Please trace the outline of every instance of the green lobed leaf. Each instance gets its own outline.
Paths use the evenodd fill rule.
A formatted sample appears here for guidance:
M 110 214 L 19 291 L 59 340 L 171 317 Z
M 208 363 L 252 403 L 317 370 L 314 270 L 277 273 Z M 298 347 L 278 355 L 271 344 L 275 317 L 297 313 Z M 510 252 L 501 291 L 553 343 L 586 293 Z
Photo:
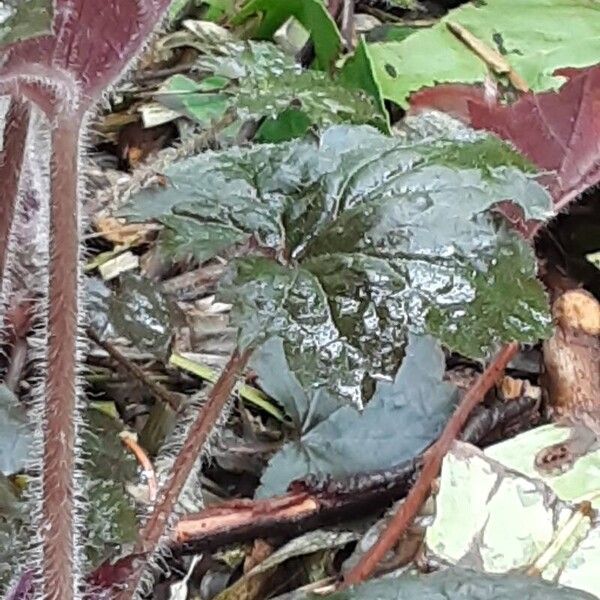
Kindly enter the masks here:
M 290 368 L 283 347 L 283 340 L 277 337 L 273 337 L 260 346 L 253 354 L 250 365 L 257 375 L 262 389 L 271 397 L 281 404 L 298 432 L 306 433 L 340 407 L 340 402 L 330 394 L 325 387 L 312 387 L 304 388 Z
M 337 478 L 377 470 L 388 469 L 416 456 L 435 440 L 453 410 L 458 397 L 457 388 L 452 384 L 444 382 L 445 358 L 438 342 L 430 336 L 410 336 L 405 358 L 393 382 L 379 382 L 373 397 L 362 413 L 352 407 L 337 405 L 324 388 L 302 388 L 285 360 L 280 343 L 279 348 L 270 340 L 267 353 L 262 349 L 254 360 L 259 379 L 267 392 L 280 402 L 301 426 L 301 437 L 296 441 L 288 443 L 272 458 L 263 474 L 257 496 L 265 497 L 284 493 L 292 481 L 310 474 L 327 475 Z
M 271 39 L 277 30 L 291 17 L 296 18 L 311 34 L 316 56 L 317 67 L 324 70 L 330 69 L 340 53 L 342 46 L 341 36 L 333 19 L 322 0 L 287 0 L 283 2 L 275 2 L 271 0 L 249 0 L 232 20 L 233 25 L 238 25 L 255 15 L 261 15 L 257 25 L 252 29 L 250 37 L 266 40 Z
M 562 0 L 521 0 L 516 11 L 513 0 L 487 0 L 486 2 L 468 3 L 451 11 L 434 26 L 415 33 L 400 42 L 388 42 L 369 44 L 368 51 L 385 98 L 392 100 L 404 107 L 408 106 L 408 96 L 421 88 L 447 82 L 482 83 L 489 72 L 486 64 L 448 30 L 446 23 L 450 21 L 461 25 L 486 44 L 504 55 L 510 64 L 525 80 L 533 91 L 557 89 L 565 78 L 554 74 L 561 67 L 586 67 L 600 62 L 600 4 L 586 0 L 576 0 L 566 3 Z
M 52 0 L 0 0 L 0 46 L 17 42 L 31 38 L 49 34 L 52 32 L 53 6 Z
M 399 577 L 387 577 L 372 581 L 328 596 L 329 600 L 416 600 L 475 600 L 507 600 L 515 598 L 522 600 L 593 600 L 594 597 L 589 594 L 569 588 L 556 586 L 534 578 L 516 574 L 486 574 L 459 568 L 453 568 L 428 575 L 403 575 Z
M 271 130 L 268 139 L 276 141 L 297 137 L 305 133 L 311 124 L 321 127 L 342 122 L 355 123 L 369 123 L 385 128 L 385 111 L 382 105 L 377 105 L 370 95 L 356 86 L 352 89 L 333 80 L 326 73 L 319 71 L 305 71 L 291 58 L 271 43 L 257 42 L 231 42 L 218 45 L 218 54 L 207 55 L 198 60 L 198 68 L 214 74 L 198 82 L 182 75 L 172 76 L 162 87 L 156 99 L 171 109 L 197 121 L 204 126 L 223 115 L 228 108 L 234 108 L 241 118 L 259 120 L 266 116 Z M 296 115 L 296 122 L 289 123 L 289 115 Z M 288 120 L 278 120 L 281 116 L 288 114 Z M 298 116 L 302 124 L 298 128 Z M 277 131 L 272 131 L 277 124 Z
M 536 280 L 533 254 L 522 240 L 489 214 L 495 203 L 509 199 L 521 203 L 527 218 L 546 219 L 550 214 L 550 197 L 533 179 L 526 161 L 494 137 L 475 133 L 440 115 L 425 115 L 409 120 L 398 138 L 387 137 L 368 127 L 332 127 L 317 138 L 200 155 L 172 166 L 166 173 L 173 186 L 142 192 L 127 211 L 136 219 L 158 218 L 179 235 L 185 230 L 169 219 L 194 219 L 201 234 L 184 243 L 205 261 L 230 242 L 241 242 L 251 237 L 281 260 L 252 256 L 233 261 L 220 293 L 223 300 L 233 304 L 232 321 L 239 326 L 241 345 L 255 345 L 272 336 L 285 335 L 285 351 L 302 385 L 327 383 L 335 393 L 358 400 L 364 373 L 389 372 L 395 367 L 408 332 L 435 332 L 443 343 L 466 355 L 482 358 L 504 340 L 531 342 L 548 334 L 547 302 L 541 286 Z M 512 294 L 499 294 L 497 286 L 512 290 Z

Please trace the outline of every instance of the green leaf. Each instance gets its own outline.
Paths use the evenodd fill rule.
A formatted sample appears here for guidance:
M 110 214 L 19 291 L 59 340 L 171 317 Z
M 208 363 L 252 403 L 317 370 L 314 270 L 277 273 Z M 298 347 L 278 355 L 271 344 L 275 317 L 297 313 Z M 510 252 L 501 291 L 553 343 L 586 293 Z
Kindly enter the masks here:
M 353 55 L 346 60 L 338 76 L 338 81 L 350 89 L 362 89 L 372 97 L 381 114 L 385 116 L 385 130 L 389 132 L 389 117 L 385 105 L 382 91 L 374 72 L 374 67 L 369 54 L 368 48 L 362 36 Z
M 264 117 L 269 121 L 262 133 L 271 127 L 270 137 L 275 141 L 292 138 L 304 134 L 310 125 L 325 126 L 338 123 L 369 123 L 385 128 L 385 109 L 375 103 L 369 94 L 355 86 L 352 90 L 332 80 L 327 74 L 320 71 L 305 71 L 288 56 L 271 43 L 244 42 L 220 44 L 218 54 L 207 55 L 198 60 L 198 68 L 215 74 L 198 82 L 179 74 L 171 78 L 163 85 L 156 99 L 171 109 L 191 118 L 206 126 L 211 120 L 221 117 L 229 107 L 234 108 L 242 119 L 254 119 L 258 121 Z M 287 120 L 277 122 L 285 114 Z M 277 131 L 272 133 L 275 124 Z
M 460 24 L 486 44 L 503 54 L 511 65 L 525 80 L 533 91 L 556 89 L 565 79 L 553 73 L 562 67 L 584 67 L 600 62 L 600 4 L 586 0 L 576 0 L 566 3 L 561 0 L 522 0 L 516 10 L 513 0 L 489 0 L 481 3 L 468 3 L 450 12 L 434 26 L 411 35 L 402 41 L 369 44 L 368 51 L 385 98 L 392 100 L 406 108 L 409 94 L 424 87 L 446 82 L 482 83 L 489 72 L 486 64 L 450 32 L 445 24 L 449 21 Z
M 217 21 L 225 17 L 234 15 L 236 11 L 235 4 L 235 0 L 204 0 L 203 3 L 208 5 L 207 11 L 204 15 L 204 19 L 212 21 Z
M 164 358 L 171 341 L 174 325 L 181 316 L 179 309 L 156 284 L 144 277 L 130 273 L 122 275 L 119 279 L 119 287 L 114 291 L 101 280 L 93 277 L 86 278 L 86 293 L 91 326 L 95 329 L 101 338 L 124 337 L 140 350 L 151 352 L 160 358 Z
M 230 241 L 241 242 L 251 237 L 280 261 L 256 255 L 234 261 L 221 289 L 222 299 L 233 304 L 232 318 L 242 345 L 255 345 L 272 336 L 285 335 L 285 351 L 301 383 L 327 384 L 338 395 L 359 399 L 361 381 L 366 373 L 393 372 L 408 332 L 433 332 L 449 346 L 466 355 L 483 358 L 501 342 L 511 340 L 532 342 L 548 333 L 549 320 L 545 295 L 535 276 L 535 262 L 530 248 L 489 213 L 495 203 L 509 199 L 522 203 L 527 217 L 543 220 L 551 214 L 549 196 L 525 171 L 531 167 L 517 154 L 494 137 L 473 132 L 440 115 L 424 115 L 409 121 L 399 137 L 389 138 L 368 127 L 332 127 L 319 138 L 200 155 L 172 166 L 166 173 L 173 187 L 143 191 L 128 212 L 138 219 L 157 218 L 168 224 L 173 217 L 197 220 L 202 259 L 216 255 Z M 499 294 L 496 285 L 512 290 L 510 294 Z M 194 237 L 185 243 L 192 248 Z
M 49 34 L 52 32 L 53 6 L 52 0 L 2 0 L 0 4 L 0 46 L 17 42 L 31 38 Z
M 284 2 L 269 0 L 249 0 L 242 8 L 232 21 L 233 25 L 239 25 L 254 15 L 259 14 L 261 18 L 258 24 L 250 33 L 250 37 L 257 39 L 267 40 L 271 39 L 277 30 L 291 17 L 295 17 L 311 34 L 315 50 L 318 68 L 325 70 L 330 69 L 340 53 L 342 46 L 341 37 L 333 19 L 322 0 L 288 0 Z
M 208 77 L 198 83 L 184 75 L 175 75 L 164 82 L 156 99 L 168 108 L 178 112 L 198 122 L 205 127 L 209 126 L 211 122 L 219 119 L 224 115 L 230 104 L 228 95 L 213 92 L 223 89 L 229 82 L 228 78 L 218 77 Z
M 115 549 L 131 543 L 136 539 L 138 524 L 133 500 L 126 490 L 126 485 L 137 483 L 137 463 L 133 455 L 124 448 L 118 436 L 123 428 L 122 423 L 92 406 L 85 413 L 85 426 L 83 433 L 84 477 L 82 481 L 83 489 L 77 490 L 85 500 L 86 513 L 84 541 L 88 568 L 92 568 L 113 554 Z M 0 587 L 12 577 L 18 565 L 22 565 L 24 553 L 27 546 L 27 535 L 30 535 L 28 519 L 32 509 L 27 502 L 18 499 L 5 478 L 0 475 Z
M 25 513 L 23 503 L 19 501 L 15 488 L 7 477 L 0 473 L 0 595 L 3 595 L 10 581 L 14 579 L 16 569 L 23 566 L 22 559 L 19 563 L 20 556 L 22 558 L 27 547 L 27 533 L 23 525 Z
M 259 143 L 278 143 L 302 137 L 309 129 L 311 125 L 311 120 L 306 113 L 296 109 L 286 109 L 277 116 L 265 119 L 257 131 L 254 140 Z
M 33 429 L 28 422 L 25 410 L 10 389 L 0 383 L 0 474 L 9 476 L 17 473 L 25 468 L 30 457 L 30 450 L 33 438 Z
M 399 42 L 403 41 L 408 37 L 421 30 L 421 27 L 412 27 L 408 25 L 400 25 L 388 23 L 385 23 L 372 29 L 365 33 L 365 40 L 370 43 L 383 42 Z
M 523 600 L 591 600 L 595 598 L 587 593 L 564 587 L 559 587 L 537 579 L 514 574 L 488 574 L 457 568 L 453 568 L 428 575 L 403 575 L 399 577 L 388 577 L 366 583 L 328 596 L 329 600 L 416 600 L 479 600 L 506 600 L 516 598 Z
M 277 355 L 271 350 L 272 362 L 259 355 L 257 372 L 265 389 L 290 410 L 295 410 L 295 420 L 301 419 L 302 427 L 300 440 L 285 445 L 271 460 L 263 475 L 257 495 L 263 497 L 284 493 L 292 481 L 310 474 L 329 475 L 336 478 L 393 467 L 417 455 L 436 439 L 454 407 L 458 394 L 455 385 L 444 382 L 445 358 L 439 344 L 430 336 L 410 336 L 404 361 L 393 382 L 380 382 L 377 386 L 374 396 L 362 413 L 349 406 L 334 408 L 335 404 L 322 388 L 302 390 L 283 357 L 281 346 Z
M 124 447 L 119 436 L 124 426 L 119 421 L 92 407 L 86 413 L 86 429 L 84 433 L 84 451 L 87 458 L 86 465 L 86 556 L 91 565 L 96 566 L 111 555 L 115 549 L 136 540 L 138 524 L 133 500 L 126 490 L 126 484 L 135 484 L 138 480 L 136 459 Z
M 340 407 L 339 401 L 330 395 L 326 388 L 321 387 L 305 390 L 289 367 L 283 346 L 283 339 L 274 337 L 267 341 L 253 353 L 250 366 L 257 374 L 262 389 L 271 397 L 281 404 L 297 430 L 301 433 L 306 433 Z

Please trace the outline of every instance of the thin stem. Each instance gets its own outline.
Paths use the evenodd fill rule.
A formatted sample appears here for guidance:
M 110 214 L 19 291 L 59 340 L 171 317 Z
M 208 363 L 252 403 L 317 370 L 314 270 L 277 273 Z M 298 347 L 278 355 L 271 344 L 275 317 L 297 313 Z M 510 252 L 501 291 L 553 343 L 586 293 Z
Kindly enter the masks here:
M 0 282 L 2 282 L 5 273 L 8 256 L 8 246 L 16 210 L 20 179 L 24 160 L 27 136 L 30 119 L 30 105 L 28 101 L 12 96 L 5 120 L 2 152 L 0 152 Z
M 354 585 L 366 580 L 375 572 L 378 564 L 406 531 L 415 518 L 430 492 L 432 482 L 439 473 L 443 459 L 465 424 L 471 412 L 481 401 L 487 392 L 499 379 L 511 359 L 518 353 L 519 345 L 515 342 L 511 342 L 503 347 L 465 395 L 437 441 L 426 454 L 423 468 L 415 484 L 411 489 L 405 500 L 373 546 L 347 574 L 344 581 L 344 586 Z
M 76 395 L 79 263 L 79 211 L 77 194 L 78 182 L 78 159 L 80 120 L 76 114 L 58 118 L 52 129 L 50 224 L 50 262 L 49 267 L 47 369 L 45 388 L 42 493 L 42 552 L 41 597 L 49 599 L 72 600 L 76 597 L 78 581 L 74 535 L 75 504 L 74 491 L 77 409 Z
M 144 370 L 125 356 L 112 344 L 106 340 L 102 340 L 96 331 L 89 326 L 86 330 L 88 337 L 107 352 L 110 356 L 126 370 L 148 388 L 155 398 L 171 407 L 177 413 L 180 408 L 180 404 L 175 396 L 167 389 L 159 383 L 154 381 Z
M 134 552 L 151 554 L 155 552 L 166 531 L 169 521 L 181 493 L 197 460 L 225 406 L 235 385 L 237 376 L 244 368 L 252 351 L 248 349 L 241 352 L 236 350 L 231 356 L 220 377 L 212 389 L 206 402 L 189 430 L 187 437 L 171 468 L 168 478 L 159 493 L 158 500 L 153 511 L 140 531 Z M 133 571 L 125 588 L 117 595 L 115 600 L 129 600 L 133 598 L 142 576 L 142 570 L 138 568 Z

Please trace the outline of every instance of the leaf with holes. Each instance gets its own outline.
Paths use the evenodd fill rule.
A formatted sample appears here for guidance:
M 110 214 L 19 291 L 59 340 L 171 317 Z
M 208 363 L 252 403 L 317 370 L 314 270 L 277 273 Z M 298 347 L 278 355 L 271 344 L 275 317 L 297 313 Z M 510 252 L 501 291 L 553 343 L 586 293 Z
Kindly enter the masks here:
M 513 0 L 490 0 L 479 3 L 467 3 L 451 11 L 435 25 L 411 35 L 402 41 L 368 44 L 368 51 L 374 66 L 376 77 L 385 97 L 406 108 L 409 93 L 444 82 L 463 83 L 483 82 L 488 73 L 488 67 L 478 56 L 448 30 L 447 21 L 461 25 L 487 45 L 502 54 L 534 91 L 556 89 L 565 80 L 555 71 L 560 68 L 590 66 L 600 61 L 600 4 L 586 0 L 576 0 L 566 3 L 561 0 L 522 0 L 517 11 Z

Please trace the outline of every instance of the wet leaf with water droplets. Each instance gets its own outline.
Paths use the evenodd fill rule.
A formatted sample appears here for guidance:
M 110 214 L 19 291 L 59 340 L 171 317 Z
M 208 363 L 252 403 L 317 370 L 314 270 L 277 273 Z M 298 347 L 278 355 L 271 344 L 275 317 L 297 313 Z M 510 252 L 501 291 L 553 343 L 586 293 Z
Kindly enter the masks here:
M 532 342 L 547 334 L 549 322 L 545 294 L 535 278 L 534 256 L 525 243 L 489 213 L 494 205 L 507 199 L 522 204 L 527 218 L 543 220 L 550 214 L 550 197 L 534 180 L 528 163 L 496 138 L 478 133 L 440 115 L 423 115 L 409 120 L 398 137 L 389 138 L 369 127 L 336 126 L 324 131 L 321 138 L 202 154 L 170 167 L 166 173 L 172 184 L 169 188 L 142 192 L 127 211 L 136 218 L 158 217 L 173 229 L 175 219 L 192 219 L 202 226 L 203 234 L 193 242 L 196 256 L 204 261 L 220 252 L 226 243 L 254 238 L 274 256 L 284 257 L 278 262 L 262 256 L 235 259 L 221 289 L 222 299 L 233 304 L 233 322 L 239 326 L 241 346 L 255 345 L 274 335 L 283 337 L 289 362 L 303 385 L 327 383 L 336 395 L 360 401 L 362 379 L 367 373 L 394 372 L 408 333 L 434 332 L 447 346 L 472 357 L 483 358 L 501 342 L 512 340 Z M 494 292 L 497 280 L 506 288 L 523 293 L 504 295 Z

